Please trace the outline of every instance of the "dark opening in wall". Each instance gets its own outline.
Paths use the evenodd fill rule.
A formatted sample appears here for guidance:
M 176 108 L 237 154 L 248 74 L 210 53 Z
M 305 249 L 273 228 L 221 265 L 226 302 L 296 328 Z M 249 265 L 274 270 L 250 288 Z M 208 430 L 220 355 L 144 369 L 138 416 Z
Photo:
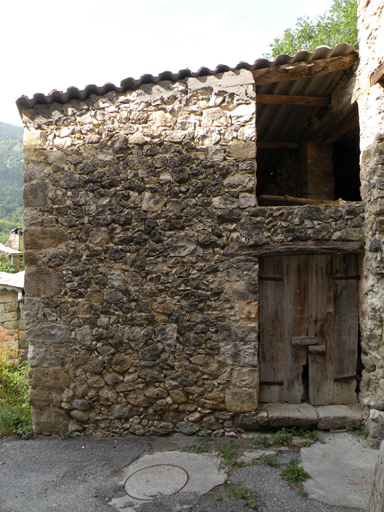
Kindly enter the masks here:
M 353 139 L 336 141 L 333 145 L 333 167 L 335 186 L 335 197 L 336 199 L 340 198 L 347 201 L 357 201 L 361 200 L 360 189 L 360 159 L 359 138 L 355 138 Z
M 260 206 L 296 205 L 305 204 L 328 204 L 341 199 L 345 201 L 360 201 L 360 158 L 358 115 L 357 108 L 352 111 L 353 119 L 348 121 L 342 128 L 334 133 L 330 132 L 320 140 L 308 140 L 304 138 L 297 144 L 298 148 L 276 149 L 272 155 L 272 151 L 257 150 L 257 183 L 256 194 Z

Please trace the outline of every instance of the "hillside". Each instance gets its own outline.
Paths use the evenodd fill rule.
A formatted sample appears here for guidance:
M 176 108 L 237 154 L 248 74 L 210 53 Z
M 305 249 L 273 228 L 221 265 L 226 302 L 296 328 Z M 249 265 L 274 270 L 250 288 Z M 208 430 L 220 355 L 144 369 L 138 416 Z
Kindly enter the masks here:
M 5 123 L 0 122 L 0 140 L 9 139 L 17 139 L 23 136 L 23 128 L 21 127 Z
M 16 227 L 22 225 L 23 221 L 23 128 L 5 123 L 0 123 L 0 242 L 3 243 L 8 239 L 9 232 Z

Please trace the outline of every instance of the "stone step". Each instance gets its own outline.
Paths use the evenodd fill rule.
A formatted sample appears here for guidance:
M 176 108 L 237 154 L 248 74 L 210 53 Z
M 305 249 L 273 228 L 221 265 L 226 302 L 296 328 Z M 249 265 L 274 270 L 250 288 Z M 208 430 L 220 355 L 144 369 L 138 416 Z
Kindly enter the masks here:
M 268 425 L 273 428 L 293 426 L 302 427 L 316 426 L 320 430 L 331 430 L 344 428 L 348 426 L 355 426 L 363 420 L 362 410 L 359 406 L 345 405 L 334 405 L 314 407 L 308 404 L 291 404 L 275 403 L 264 406 L 268 416 Z

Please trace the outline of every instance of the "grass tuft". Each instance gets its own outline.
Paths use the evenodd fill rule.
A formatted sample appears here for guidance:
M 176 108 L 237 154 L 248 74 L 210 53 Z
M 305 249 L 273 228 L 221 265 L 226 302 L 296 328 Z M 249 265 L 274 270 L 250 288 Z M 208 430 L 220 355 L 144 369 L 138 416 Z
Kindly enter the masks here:
M 271 467 L 278 467 L 277 458 L 269 455 L 267 455 L 261 459 L 264 465 L 267 465 Z
M 231 468 L 237 468 L 242 467 L 246 464 L 244 462 L 238 459 L 238 448 L 237 444 L 233 441 L 229 441 L 229 442 L 222 444 L 219 449 L 219 455 L 224 461 L 227 466 Z
M 369 433 L 369 430 L 367 426 L 364 421 L 360 421 L 362 422 L 359 422 L 355 425 L 349 425 L 346 427 L 348 431 L 353 431 L 358 433 L 364 436 L 364 437 L 368 437 Z
M 209 448 L 208 443 L 210 439 L 209 435 L 204 429 L 194 440 L 191 444 L 186 447 L 182 449 L 182 451 L 199 454 L 200 453 L 205 453 L 209 452 Z
M 268 448 L 272 446 L 272 443 L 271 438 L 265 435 L 261 435 L 263 436 L 258 436 L 252 439 L 251 443 L 250 445 L 252 449 L 263 449 Z
M 227 480 L 224 484 L 225 493 L 228 497 L 232 497 L 239 500 L 245 500 L 250 508 L 253 510 L 258 510 L 257 503 L 255 499 L 251 497 L 250 491 L 248 487 L 244 485 L 236 485 Z M 217 499 L 220 500 L 224 499 L 222 493 Z
M 282 476 L 288 483 L 293 484 L 301 484 L 307 480 L 311 478 L 311 477 L 303 468 L 298 465 L 297 461 L 291 460 L 287 467 L 282 470 Z

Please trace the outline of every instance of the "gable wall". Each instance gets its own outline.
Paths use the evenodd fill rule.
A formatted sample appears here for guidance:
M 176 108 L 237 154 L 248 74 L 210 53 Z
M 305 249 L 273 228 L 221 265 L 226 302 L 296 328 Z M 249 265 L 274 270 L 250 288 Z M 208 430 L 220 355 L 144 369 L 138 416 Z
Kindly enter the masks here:
M 252 76 L 247 70 L 220 76 L 149 86 L 119 95 L 115 93 L 65 105 L 40 106 L 25 115 L 25 198 L 26 296 L 34 426 L 37 433 L 84 429 L 116 433 L 149 431 L 156 434 L 171 432 L 180 421 L 179 429 L 197 429 L 195 422 L 212 429 L 232 425 L 225 401 L 234 380 L 247 388 L 244 398 L 257 407 L 257 304 L 257 263 L 249 256 L 234 255 L 231 246 L 244 247 L 252 233 L 247 207 L 255 206 L 255 97 Z
M 384 61 L 384 34 L 382 29 L 384 22 L 384 6 L 380 0 L 365 0 L 359 2 L 359 53 L 360 61 L 358 71 L 358 97 L 360 125 L 361 175 L 361 194 L 366 206 L 366 252 L 363 264 L 363 278 L 361 284 L 361 331 L 364 369 L 360 397 L 363 404 L 370 406 L 370 442 L 375 443 L 375 439 L 384 437 L 384 316 L 383 312 L 384 296 L 384 268 L 383 251 L 384 229 L 384 88 L 378 84 L 370 86 L 370 76 Z

